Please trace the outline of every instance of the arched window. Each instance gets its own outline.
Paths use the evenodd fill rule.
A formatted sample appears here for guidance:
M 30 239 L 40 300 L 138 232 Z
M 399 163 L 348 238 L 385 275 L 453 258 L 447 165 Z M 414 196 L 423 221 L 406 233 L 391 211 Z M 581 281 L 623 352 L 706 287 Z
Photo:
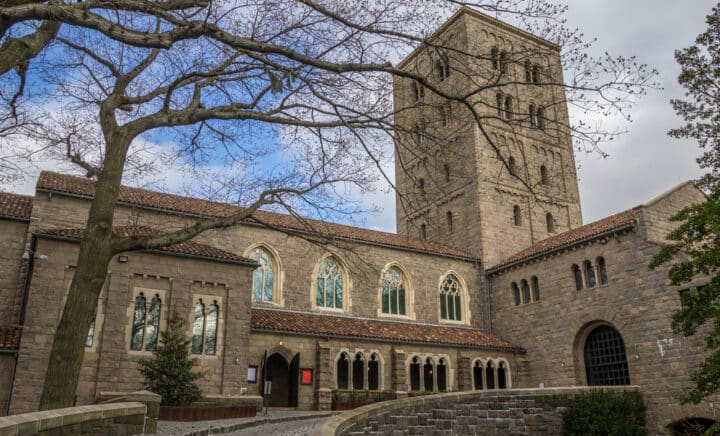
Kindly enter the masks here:
M 160 319 L 161 301 L 158 294 L 156 294 L 151 301 L 147 316 L 145 328 L 145 351 L 154 351 L 157 345 L 159 329 Z
M 413 88 L 415 100 L 416 103 L 422 103 L 424 99 L 424 87 L 420 83 L 416 82 L 413 83 Z
M 201 299 L 194 304 L 194 317 L 192 333 L 191 352 L 193 354 L 202 354 L 203 343 L 205 324 L 205 306 Z
M 427 358 L 424 367 L 423 365 L 423 369 L 424 379 L 423 377 L 424 387 L 426 392 L 432 392 L 434 389 L 434 381 L 433 370 L 434 370 L 431 358 Z
M 420 361 L 417 357 L 413 357 L 410 366 L 410 385 L 411 391 L 420 391 Z
M 541 165 L 540 170 L 540 180 L 541 184 L 546 185 L 547 185 L 549 181 L 547 168 L 545 165 Z
M 501 51 L 499 56 L 500 70 L 503 73 L 507 73 L 508 69 L 508 56 L 507 52 L 503 50 L 504 51 Z
M 357 353 L 354 360 L 352 365 L 353 369 L 352 375 L 353 383 L 353 389 L 358 390 L 364 389 L 364 380 L 365 370 L 364 359 L 361 353 Z
M 444 164 L 443 169 L 445 177 L 445 180 L 446 182 L 450 182 L 450 167 L 448 164 Z
M 210 306 L 206 320 L 205 335 L 205 355 L 215 355 L 217 351 L 217 331 L 219 312 L 219 305 L 215 300 L 211 306 Z
M 485 376 L 486 381 L 487 389 L 495 389 L 495 370 L 494 365 L 492 361 L 488 361 L 485 370 L 486 374 L 486 378 Z
M 500 68 L 499 65 L 499 51 L 497 47 L 493 47 L 491 50 L 491 61 L 493 69 L 497 70 Z
M 517 205 L 513 206 L 513 211 L 514 225 L 518 226 L 522 225 L 522 215 L 520 207 Z
M 528 84 L 532 82 L 532 67 L 530 61 L 528 61 L 530 60 L 526 61 L 524 65 L 525 73 L 525 80 Z
M 580 269 L 577 264 L 573 264 L 572 266 L 572 270 L 575 282 L 576 290 L 577 291 L 579 291 L 583 289 L 583 280 L 582 273 Z
M 596 328 L 589 334 L 586 340 L 584 348 L 584 354 L 588 385 L 630 385 L 630 380 L 625 347 L 623 339 L 619 332 L 613 328 L 607 325 L 603 325 Z
M 270 254 L 263 247 L 255 247 L 248 257 L 258 262 L 259 266 L 253 271 L 252 296 L 253 301 L 273 302 L 274 297 L 273 292 L 274 286 L 275 264 Z
M 373 353 L 370 358 L 368 362 L 368 390 L 379 390 L 379 362 L 377 357 L 375 353 Z
M 438 363 L 436 370 L 437 372 L 436 377 L 437 375 L 437 386 L 439 392 L 445 392 L 447 389 L 447 369 L 445 361 L 442 357 Z
M 546 216 L 546 224 L 548 233 L 554 233 L 555 231 L 555 221 L 551 213 L 547 213 Z
M 517 177 L 518 173 L 517 170 L 517 166 L 515 158 L 511 155 L 508 159 L 508 168 L 510 175 L 515 176 Z
M 533 68 L 532 75 L 532 79 L 533 83 L 538 84 L 540 83 L 541 79 L 541 70 L 540 66 L 536 65 Z
M 474 390 L 483 390 L 483 368 L 481 360 L 476 360 L 473 369 L 473 374 Z
M 586 281 L 586 285 L 589 289 L 590 288 L 594 287 L 596 284 L 596 280 L 594 268 L 591 262 L 587 260 L 584 263 L 584 270 Z
M 435 65 L 437 74 L 440 81 L 444 81 L 446 79 L 450 76 L 450 68 L 449 63 L 447 58 L 443 57 L 443 58 L 437 61 Z
M 381 309 L 383 313 L 391 314 L 406 315 L 406 296 L 405 281 L 402 273 L 397 267 L 391 267 L 385 272 L 382 284 Z
M 513 107 L 512 98 L 511 96 L 507 96 L 506 95 L 504 104 L 505 116 L 506 119 L 511 120 L 513 117 Z
M 502 362 L 499 362 L 497 371 L 498 377 L 498 388 L 501 389 L 507 389 L 507 375 L 506 373 L 507 369 L 505 363 L 501 361 Z
M 608 280 L 607 279 L 607 274 L 606 269 L 605 262 L 603 257 L 598 257 L 596 260 L 598 273 L 599 275 L 600 284 L 603 285 L 607 284 Z
M 504 109 L 503 111 L 504 105 L 504 99 L 502 94 L 497 92 L 496 97 L 497 116 L 503 119 L 504 115 Z
M 140 293 L 135 300 L 133 314 L 133 320 L 131 336 L 131 345 L 130 349 L 138 351 L 142 349 L 146 317 L 146 300 L 143 293 Z
M 448 230 L 448 231 L 452 233 L 453 231 L 453 215 L 451 211 L 447 211 L 446 214 L 446 219 Z
M 531 279 L 531 283 L 533 296 L 533 301 L 539 301 L 540 297 L 539 282 L 537 277 L 533 276 Z
M 536 110 L 535 105 L 531 104 L 529 106 L 529 117 L 530 127 L 534 128 L 537 127 Z
M 529 285 L 527 281 L 523 279 L 521 282 L 522 291 L 523 299 L 523 303 L 527 303 L 531 302 L 531 293 Z
M 339 358 L 337 362 L 337 367 L 336 371 L 337 383 L 338 389 L 349 389 L 349 361 L 348 357 L 346 353 L 342 353 Z
M 316 306 L 321 307 L 343 309 L 343 294 L 344 290 L 343 273 L 342 269 L 338 263 L 332 258 L 326 258 L 318 269 L 316 289 Z
M 445 278 L 440 287 L 440 311 L 441 319 L 447 320 L 462 321 L 461 288 L 458 279 L 451 274 Z
M 538 128 L 545 130 L 545 112 L 543 108 L 537 108 L 536 114 L 537 120 L 537 124 Z
M 420 227 L 420 238 L 423 240 L 427 239 L 427 233 L 426 224 L 422 223 Z
M 512 282 L 511 286 L 514 298 L 515 305 L 517 306 L 521 304 L 521 296 L 520 291 L 518 285 L 514 282 Z
M 418 187 L 421 194 L 424 195 L 425 193 L 425 183 L 424 178 L 419 178 L 418 181 Z

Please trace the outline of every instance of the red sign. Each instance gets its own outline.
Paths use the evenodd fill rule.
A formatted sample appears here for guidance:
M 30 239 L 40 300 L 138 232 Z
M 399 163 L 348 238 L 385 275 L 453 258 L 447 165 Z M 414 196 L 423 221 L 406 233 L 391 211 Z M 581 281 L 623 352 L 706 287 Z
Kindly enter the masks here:
M 301 383 L 304 385 L 311 385 L 313 382 L 313 370 L 311 369 L 301 369 Z

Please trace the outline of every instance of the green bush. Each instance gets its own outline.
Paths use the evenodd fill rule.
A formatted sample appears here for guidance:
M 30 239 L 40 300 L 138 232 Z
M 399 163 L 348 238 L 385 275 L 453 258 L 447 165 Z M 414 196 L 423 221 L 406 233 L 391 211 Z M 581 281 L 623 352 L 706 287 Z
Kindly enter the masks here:
M 648 434 L 645 424 L 645 412 L 646 408 L 641 395 L 637 392 L 621 393 L 600 390 L 587 393 L 582 393 L 566 411 L 563 415 L 564 435 L 601 436 L 639 436 Z
M 161 405 L 180 406 L 188 405 L 201 398 L 201 391 L 195 382 L 202 376 L 192 371 L 193 367 L 197 364 L 196 360 L 190 358 L 190 341 L 186 336 L 185 323 L 178 313 L 176 311 L 169 321 L 167 331 L 161 332 L 160 342 L 153 352 L 153 359 L 140 359 L 139 364 L 139 370 L 145 379 L 145 388 L 161 396 Z

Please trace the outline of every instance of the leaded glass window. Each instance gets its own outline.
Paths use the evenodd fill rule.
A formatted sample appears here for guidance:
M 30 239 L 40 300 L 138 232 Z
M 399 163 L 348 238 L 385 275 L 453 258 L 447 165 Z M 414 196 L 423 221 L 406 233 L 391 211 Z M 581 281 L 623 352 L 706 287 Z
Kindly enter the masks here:
M 447 320 L 462 321 L 461 289 L 457 278 L 449 274 L 442 283 L 440 287 L 440 311 L 441 319 Z
M 155 295 L 151 301 L 147 319 L 145 341 L 145 351 L 151 351 L 155 350 L 157 344 L 160 320 L 161 301 L 159 295 Z
M 269 302 L 273 301 L 273 291 L 275 266 L 271 256 L 264 248 L 258 247 L 251 252 L 249 257 L 260 264 L 253 272 L 253 288 L 252 299 L 255 301 L 262 301 Z
M 330 257 L 323 262 L 318 271 L 316 289 L 316 307 L 322 307 L 343 309 L 343 293 L 344 289 L 343 278 L 343 273 L 339 264 Z
M 210 306 L 206 320 L 205 336 L 205 355 L 215 355 L 217 347 L 217 331 L 219 312 L 219 306 L 215 300 L 211 306 Z
M 135 299 L 133 314 L 133 321 L 131 335 L 131 350 L 137 351 L 142 350 L 143 342 L 143 338 L 145 330 L 146 312 L 146 299 L 142 292 Z
M 135 299 L 133 314 L 133 321 L 131 333 L 131 340 L 130 349 L 136 351 L 153 351 L 157 344 L 160 320 L 161 306 L 160 296 L 156 294 L 151 301 L 148 310 L 146 298 L 142 292 Z
M 206 316 L 205 315 L 205 306 L 200 299 L 194 306 L 194 318 L 193 322 L 191 350 L 192 354 L 202 354 L 204 334 Z
M 391 314 L 406 315 L 406 293 L 403 275 L 399 269 L 395 267 L 392 267 L 385 273 L 382 284 L 382 296 L 381 307 L 383 313 Z

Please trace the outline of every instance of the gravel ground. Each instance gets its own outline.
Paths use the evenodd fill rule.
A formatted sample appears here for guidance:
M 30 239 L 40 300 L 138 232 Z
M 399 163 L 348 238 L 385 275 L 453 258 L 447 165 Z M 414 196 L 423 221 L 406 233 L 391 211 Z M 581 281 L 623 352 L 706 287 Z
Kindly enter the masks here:
M 187 422 L 165 421 L 158 421 L 157 436 L 181 436 L 196 431 L 212 428 L 223 428 L 235 425 L 270 420 L 292 420 L 276 423 L 258 424 L 258 426 L 236 432 L 231 434 L 256 434 L 266 436 L 270 436 L 276 433 L 259 429 L 275 426 L 284 426 L 288 429 L 301 427 L 306 428 L 308 432 L 312 426 L 306 424 L 312 422 L 320 422 L 327 417 L 329 412 L 311 411 L 271 410 L 265 415 L 259 415 L 255 417 L 209 421 Z M 242 431 L 250 431 L 254 429 L 258 429 L 258 433 L 242 433 Z M 289 435 L 298 435 L 311 434 L 313 433 L 285 433 Z M 311 418 L 318 415 L 323 417 L 312 419 Z
M 320 427 L 327 418 L 327 417 L 322 418 L 306 419 L 307 420 L 285 422 L 261 425 L 254 427 L 237 431 L 229 434 L 236 436 L 303 436 L 317 434 Z

